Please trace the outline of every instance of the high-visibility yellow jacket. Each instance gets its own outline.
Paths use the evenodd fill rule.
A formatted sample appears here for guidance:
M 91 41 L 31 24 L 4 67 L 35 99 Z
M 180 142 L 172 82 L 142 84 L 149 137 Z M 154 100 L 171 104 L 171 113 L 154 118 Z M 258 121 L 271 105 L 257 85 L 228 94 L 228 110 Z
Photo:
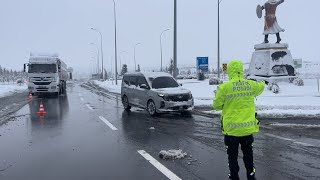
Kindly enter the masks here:
M 244 72 L 243 67 L 243 63 L 238 60 L 234 60 L 229 63 L 227 71 L 229 76 L 229 81 L 224 83 L 219 86 L 213 103 L 214 110 L 222 110 L 222 130 L 225 135 L 241 137 L 253 134 L 259 132 L 259 125 L 255 115 L 256 111 L 255 106 L 255 97 L 260 95 L 264 90 L 265 86 L 265 82 L 258 82 L 250 80 L 245 80 L 243 77 Z

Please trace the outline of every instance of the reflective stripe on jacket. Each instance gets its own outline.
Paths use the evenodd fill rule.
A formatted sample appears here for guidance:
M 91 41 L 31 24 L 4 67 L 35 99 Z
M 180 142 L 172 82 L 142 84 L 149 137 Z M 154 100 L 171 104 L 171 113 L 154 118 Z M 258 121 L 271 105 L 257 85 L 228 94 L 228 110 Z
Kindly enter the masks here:
M 255 116 L 255 105 L 254 101 L 255 97 L 260 95 L 264 90 L 265 86 L 265 82 L 258 82 L 250 80 L 245 80 L 243 77 L 243 62 L 236 60 L 229 62 L 228 68 L 229 82 L 224 83 L 220 85 L 217 91 L 216 96 L 214 100 L 213 106 L 215 110 L 222 110 L 222 130 L 225 135 L 236 136 L 240 137 L 245 136 L 256 133 L 259 131 L 258 121 Z

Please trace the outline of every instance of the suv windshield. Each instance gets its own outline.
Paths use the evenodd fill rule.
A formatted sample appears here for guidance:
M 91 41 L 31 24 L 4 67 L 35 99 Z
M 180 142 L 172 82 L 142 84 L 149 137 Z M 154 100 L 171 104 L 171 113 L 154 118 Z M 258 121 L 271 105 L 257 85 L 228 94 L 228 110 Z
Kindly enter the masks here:
M 54 64 L 30 64 L 28 70 L 29 68 L 28 72 L 31 73 L 56 73 L 57 71 L 56 65 Z
M 156 89 L 165 88 L 172 88 L 179 87 L 179 84 L 171 77 L 158 77 L 154 79 L 153 78 L 149 78 L 149 79 L 152 83 L 152 88 Z

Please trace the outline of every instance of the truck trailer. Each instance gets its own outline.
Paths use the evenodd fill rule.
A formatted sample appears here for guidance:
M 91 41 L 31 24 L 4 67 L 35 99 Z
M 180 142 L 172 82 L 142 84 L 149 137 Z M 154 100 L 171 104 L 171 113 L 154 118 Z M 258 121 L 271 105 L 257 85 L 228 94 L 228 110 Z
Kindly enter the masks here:
M 66 92 L 66 82 L 69 78 L 67 69 L 67 65 L 55 54 L 49 55 L 51 54 L 44 54 L 38 55 L 30 53 L 29 63 L 24 64 L 24 72 L 26 72 L 26 68 L 28 65 L 28 89 L 32 95 L 36 95 L 53 94 L 57 96 Z

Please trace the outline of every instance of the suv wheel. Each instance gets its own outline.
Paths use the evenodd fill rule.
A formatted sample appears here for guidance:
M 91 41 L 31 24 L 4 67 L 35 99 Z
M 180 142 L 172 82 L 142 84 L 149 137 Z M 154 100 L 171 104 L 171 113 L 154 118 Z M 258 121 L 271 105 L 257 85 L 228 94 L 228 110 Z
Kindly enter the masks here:
M 126 111 L 130 111 L 131 107 L 129 104 L 129 102 L 127 96 L 123 96 L 122 101 L 123 106 Z
M 157 114 L 156 110 L 156 106 L 153 100 L 149 100 L 147 104 L 147 109 L 148 113 L 152 116 L 155 116 Z

